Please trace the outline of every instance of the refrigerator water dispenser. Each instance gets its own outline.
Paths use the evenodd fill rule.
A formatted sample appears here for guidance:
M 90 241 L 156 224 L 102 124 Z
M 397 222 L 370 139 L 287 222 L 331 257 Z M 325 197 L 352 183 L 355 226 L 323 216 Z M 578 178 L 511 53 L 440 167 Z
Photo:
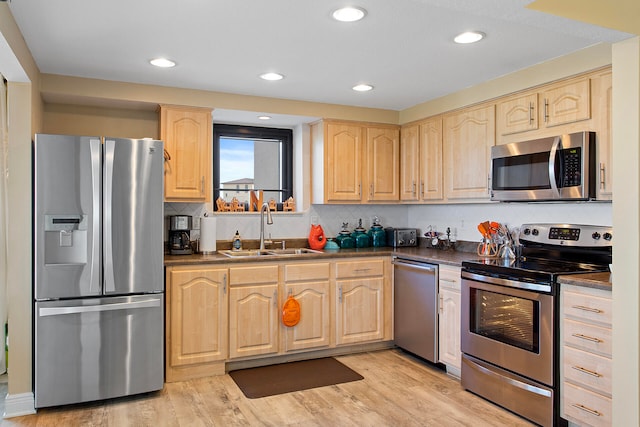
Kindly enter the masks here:
M 87 262 L 87 215 L 45 215 L 44 227 L 45 229 L 45 264 L 83 264 Z

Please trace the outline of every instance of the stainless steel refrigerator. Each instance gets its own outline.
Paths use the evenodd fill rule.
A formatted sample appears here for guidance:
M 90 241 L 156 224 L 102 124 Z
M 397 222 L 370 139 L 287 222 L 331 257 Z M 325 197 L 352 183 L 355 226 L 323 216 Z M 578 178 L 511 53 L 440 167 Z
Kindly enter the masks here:
M 37 408 L 104 399 L 162 389 L 164 380 L 163 175 L 163 142 L 154 140 L 68 136 L 37 134 L 33 149 L 34 192 L 34 382 L 35 404 Z

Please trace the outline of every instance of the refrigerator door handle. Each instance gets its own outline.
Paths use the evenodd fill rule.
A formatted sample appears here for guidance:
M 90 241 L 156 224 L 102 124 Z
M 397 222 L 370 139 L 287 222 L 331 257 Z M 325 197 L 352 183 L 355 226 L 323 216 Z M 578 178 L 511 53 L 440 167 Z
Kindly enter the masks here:
M 100 203 L 101 185 L 102 144 L 100 139 L 94 138 L 90 138 L 91 168 L 91 186 L 93 196 L 91 218 L 91 249 L 89 284 L 89 290 L 91 294 L 95 294 L 100 293 L 101 287 L 100 263 L 101 257 L 101 252 L 100 207 Z
M 84 313 L 104 312 L 109 311 L 135 309 L 160 307 L 161 303 L 161 298 L 154 298 L 141 301 L 106 304 L 86 306 L 51 307 L 43 307 L 39 309 L 38 313 L 39 317 L 50 316 Z
M 103 229 L 104 269 L 104 293 L 115 292 L 115 279 L 113 262 L 112 221 L 112 215 L 111 208 L 112 204 L 113 176 L 113 166 L 115 146 L 115 141 L 111 139 L 105 139 L 104 144 L 104 161 L 103 206 Z

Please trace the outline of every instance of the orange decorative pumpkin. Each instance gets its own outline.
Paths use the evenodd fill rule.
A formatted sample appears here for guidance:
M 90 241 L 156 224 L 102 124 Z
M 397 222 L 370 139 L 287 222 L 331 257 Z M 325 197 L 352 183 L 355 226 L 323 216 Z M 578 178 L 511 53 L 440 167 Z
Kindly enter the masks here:
M 310 233 L 308 239 L 309 245 L 311 249 L 319 250 L 323 249 L 326 243 L 326 239 L 322 227 L 318 224 L 319 225 L 312 224 Z
M 282 315 L 282 322 L 286 327 L 292 327 L 299 323 L 300 319 L 300 305 L 298 301 L 294 297 L 290 295 L 286 301 L 283 306 Z

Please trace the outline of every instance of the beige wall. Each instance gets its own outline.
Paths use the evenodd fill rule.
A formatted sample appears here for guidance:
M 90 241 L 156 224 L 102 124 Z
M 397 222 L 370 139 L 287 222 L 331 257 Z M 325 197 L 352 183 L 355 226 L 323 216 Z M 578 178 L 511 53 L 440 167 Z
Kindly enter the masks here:
M 613 225 L 616 232 L 614 251 L 613 279 L 615 283 L 613 289 L 613 426 L 640 426 L 640 317 L 639 313 L 640 301 L 640 249 L 639 245 L 640 229 L 640 172 L 638 167 L 640 158 L 640 37 L 614 44 L 613 55 L 613 165 L 613 180 L 616 184 L 616 189 L 624 189 L 615 195 L 613 205 Z

